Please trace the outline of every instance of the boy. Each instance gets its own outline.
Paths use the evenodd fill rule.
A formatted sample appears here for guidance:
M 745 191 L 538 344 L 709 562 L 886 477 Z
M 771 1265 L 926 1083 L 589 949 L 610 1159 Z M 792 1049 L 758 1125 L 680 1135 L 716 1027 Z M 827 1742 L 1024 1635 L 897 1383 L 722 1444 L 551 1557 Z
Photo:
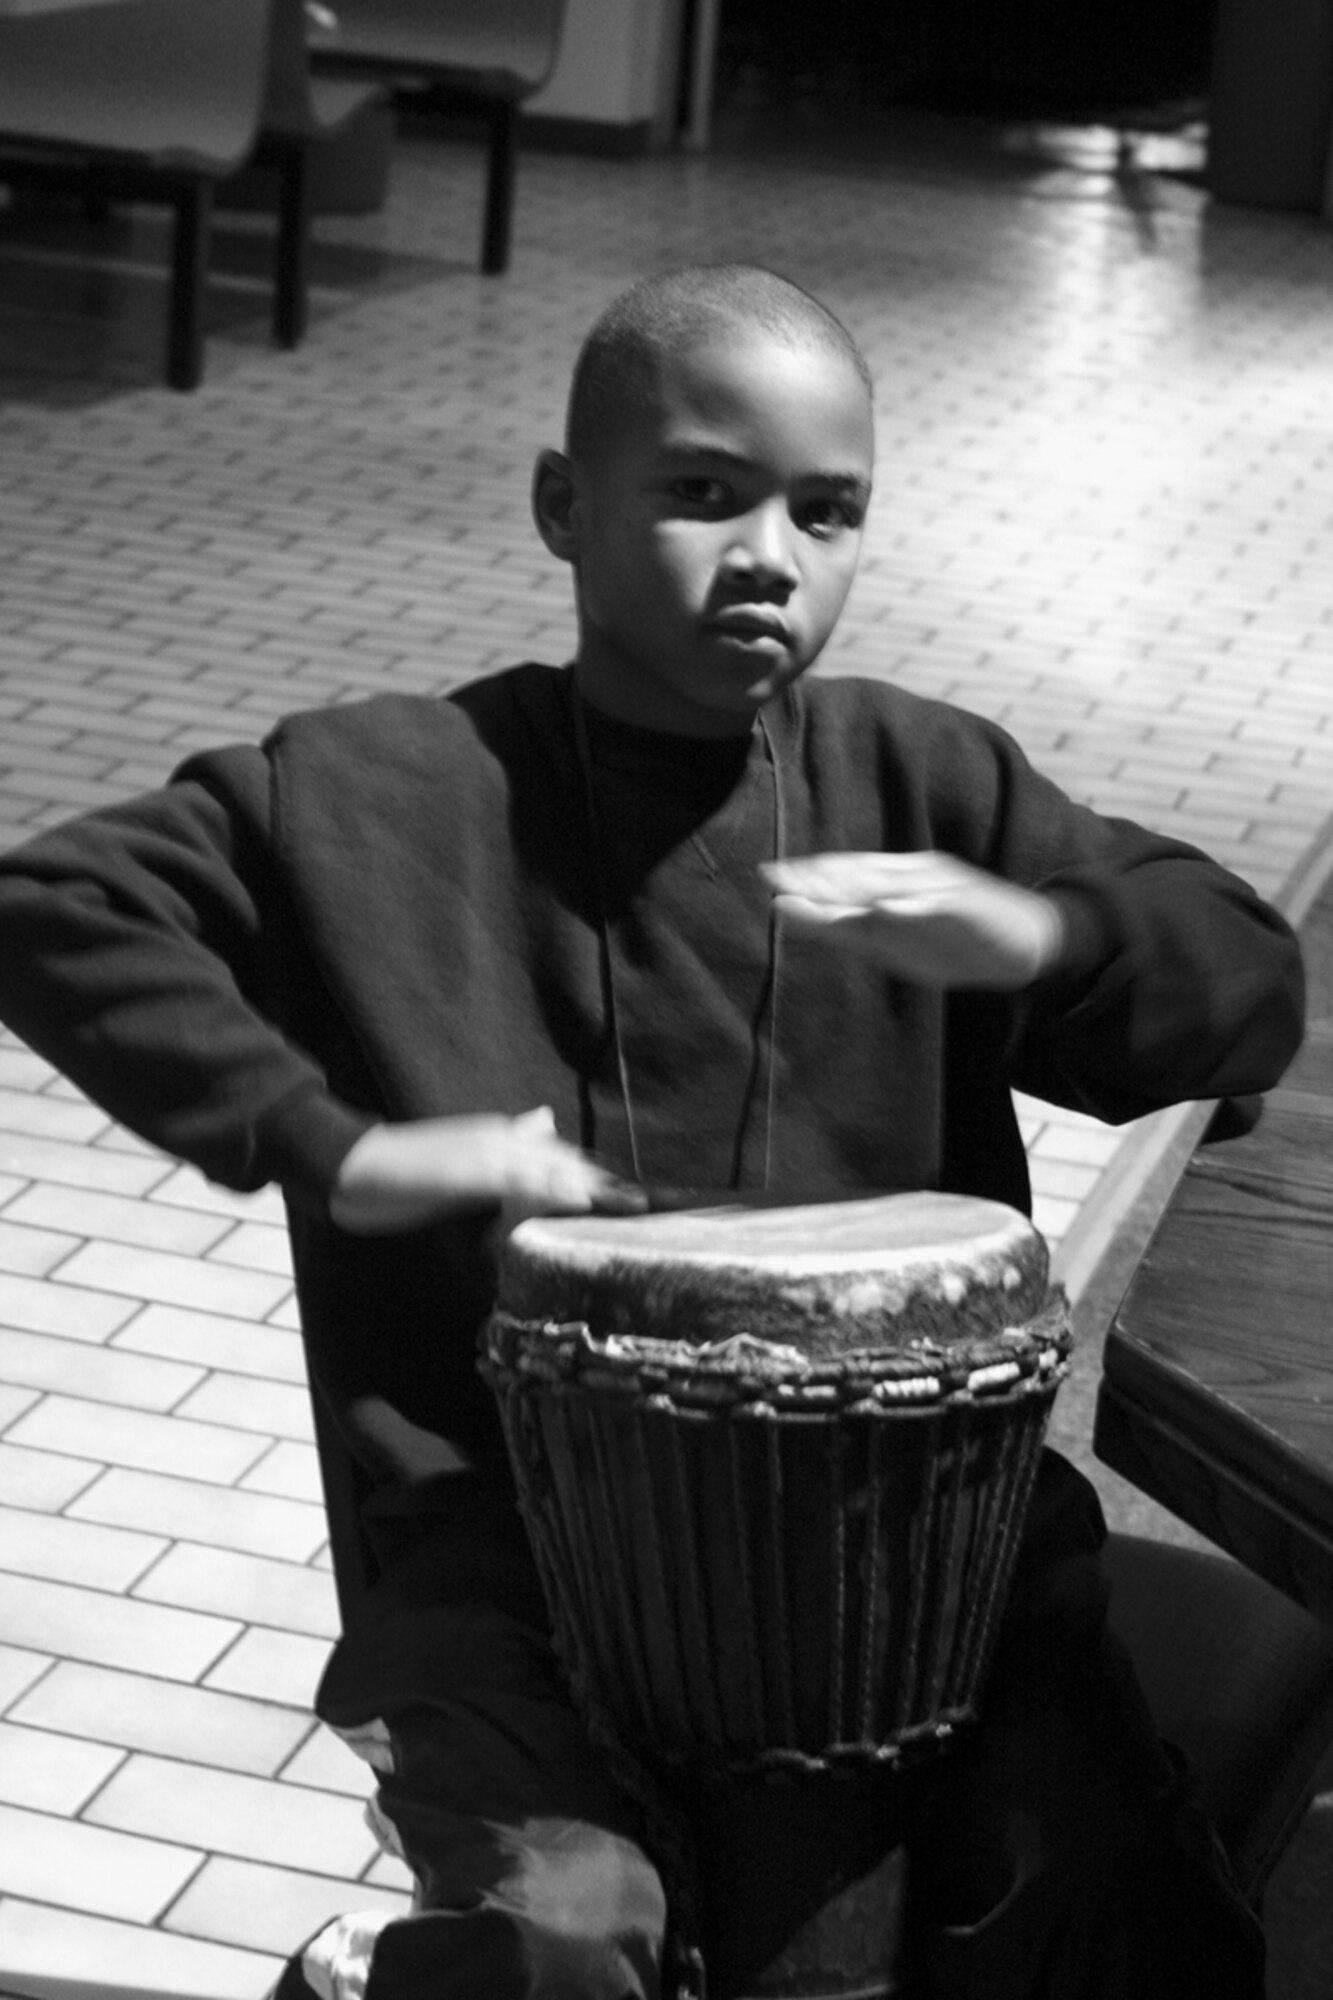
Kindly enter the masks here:
M 359 1459 L 377 1576 L 324 1675 L 320 1713 L 360 1736 L 382 1771 L 379 1810 L 421 1883 L 411 1918 L 334 1922 L 289 1967 L 282 1993 L 365 2000 L 654 1995 L 661 1991 L 666 1899 L 634 1810 L 585 1741 L 554 1669 L 493 1407 L 474 1370 L 474 1338 L 490 1304 L 494 1226 L 528 1210 L 634 1209 L 653 1187 L 817 1197 L 935 1187 L 1030 1203 L 1010 1086 L 1121 1120 L 1176 1099 L 1258 1091 L 1275 1082 L 1300 1040 L 1300 958 L 1282 920 L 1198 852 L 1073 806 L 990 724 L 864 681 L 801 682 L 835 626 L 852 580 L 872 481 L 870 378 L 850 335 L 811 297 L 765 270 L 707 266 L 641 282 L 598 321 L 575 370 L 565 451 L 540 454 L 533 490 L 538 532 L 574 575 L 580 634 L 572 668 L 518 667 L 440 702 L 390 699 L 291 719 L 264 745 L 197 756 L 163 793 L 50 834 L 0 864 L 0 1011 L 117 1118 L 231 1186 L 283 1185 L 315 1390 Z M 983 1724 L 922 1793 L 910 1840 L 925 1990 L 934 1996 L 1258 2000 L 1261 1946 L 1151 1735 L 1104 1629 L 1097 1504 L 1073 1470 L 1048 1456 Z

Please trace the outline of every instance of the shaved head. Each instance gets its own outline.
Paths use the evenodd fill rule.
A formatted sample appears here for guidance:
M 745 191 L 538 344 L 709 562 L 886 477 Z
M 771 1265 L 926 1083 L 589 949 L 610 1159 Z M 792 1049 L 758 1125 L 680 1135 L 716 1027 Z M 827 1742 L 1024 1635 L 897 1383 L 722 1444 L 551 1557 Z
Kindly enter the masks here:
M 840 357 L 856 372 L 870 398 L 874 392 L 868 367 L 854 339 L 830 311 L 802 287 L 762 267 L 736 264 L 690 266 L 641 280 L 611 303 L 591 329 L 576 363 L 568 408 L 566 443 L 570 459 L 587 464 L 615 442 L 630 418 L 651 404 L 665 361 L 722 336 L 768 335 L 792 347 Z

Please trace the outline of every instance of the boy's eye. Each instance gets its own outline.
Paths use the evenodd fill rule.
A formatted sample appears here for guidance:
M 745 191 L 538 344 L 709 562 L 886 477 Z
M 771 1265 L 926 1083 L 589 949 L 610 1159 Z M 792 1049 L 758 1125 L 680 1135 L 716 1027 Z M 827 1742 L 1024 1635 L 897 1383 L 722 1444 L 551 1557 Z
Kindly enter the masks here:
M 729 497 L 729 490 L 722 480 L 702 475 L 678 478 L 672 484 L 671 491 L 674 498 L 687 507 L 703 509 L 718 509 L 726 505 Z
M 806 502 L 799 510 L 798 525 L 806 532 L 818 539 L 831 539 L 837 535 L 860 526 L 862 517 L 861 509 L 848 502 L 829 499 Z

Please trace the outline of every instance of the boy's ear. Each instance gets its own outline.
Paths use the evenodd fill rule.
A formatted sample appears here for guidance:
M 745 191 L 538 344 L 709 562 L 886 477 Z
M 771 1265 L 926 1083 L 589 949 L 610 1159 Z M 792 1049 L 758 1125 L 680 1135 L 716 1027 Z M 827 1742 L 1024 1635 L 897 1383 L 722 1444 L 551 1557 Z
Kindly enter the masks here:
M 534 519 L 539 533 L 548 550 L 560 560 L 573 563 L 577 557 L 578 538 L 576 518 L 576 484 L 572 464 L 563 452 L 545 448 L 539 453 L 534 470 L 531 500 Z

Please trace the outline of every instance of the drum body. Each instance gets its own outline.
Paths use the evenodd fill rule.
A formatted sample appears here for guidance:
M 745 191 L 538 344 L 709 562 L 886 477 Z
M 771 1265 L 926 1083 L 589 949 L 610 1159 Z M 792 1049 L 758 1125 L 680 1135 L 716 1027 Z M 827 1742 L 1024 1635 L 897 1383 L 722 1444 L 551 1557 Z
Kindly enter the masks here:
M 1057 1298 L 1033 1324 L 932 1352 L 861 1352 L 815 1361 L 744 1338 L 694 1347 L 493 1315 L 484 1366 L 498 1394 L 521 1502 L 577 1700 L 602 1731 L 653 1763 L 742 1772 L 894 1765 L 937 1746 L 973 1715 L 1005 1600 L 1051 1402 L 1067 1365 L 1067 1314 Z
M 995 1245 L 995 1204 L 926 1203 L 935 1232 L 980 1225 L 961 1266 L 945 1244 L 921 1296 L 903 1292 L 883 1240 L 923 1219 L 916 1197 L 890 1197 L 863 1220 L 881 1254 L 868 1291 L 893 1300 L 893 1337 L 875 1342 L 859 1266 L 833 1246 L 863 1230 L 858 1203 L 748 1226 L 748 1250 L 769 1268 L 747 1300 L 748 1273 L 730 1257 L 729 1221 L 711 1212 L 699 1229 L 707 1247 L 663 1278 L 653 1230 L 612 1225 L 614 1255 L 542 1223 L 487 1328 L 481 1365 L 497 1394 L 522 1508 L 576 1703 L 650 1817 L 666 1802 L 662 1865 L 679 1936 L 700 1948 L 715 2000 L 885 2000 L 903 1992 L 905 1768 L 934 1756 L 975 1713 L 1006 1601 L 1051 1404 L 1069 1362 L 1068 1306 L 1047 1288 L 1044 1245 L 1019 1217 L 1019 1271 Z M 819 1261 L 785 1242 L 789 1226 Z M 671 1828 L 686 1825 L 686 1855 Z

